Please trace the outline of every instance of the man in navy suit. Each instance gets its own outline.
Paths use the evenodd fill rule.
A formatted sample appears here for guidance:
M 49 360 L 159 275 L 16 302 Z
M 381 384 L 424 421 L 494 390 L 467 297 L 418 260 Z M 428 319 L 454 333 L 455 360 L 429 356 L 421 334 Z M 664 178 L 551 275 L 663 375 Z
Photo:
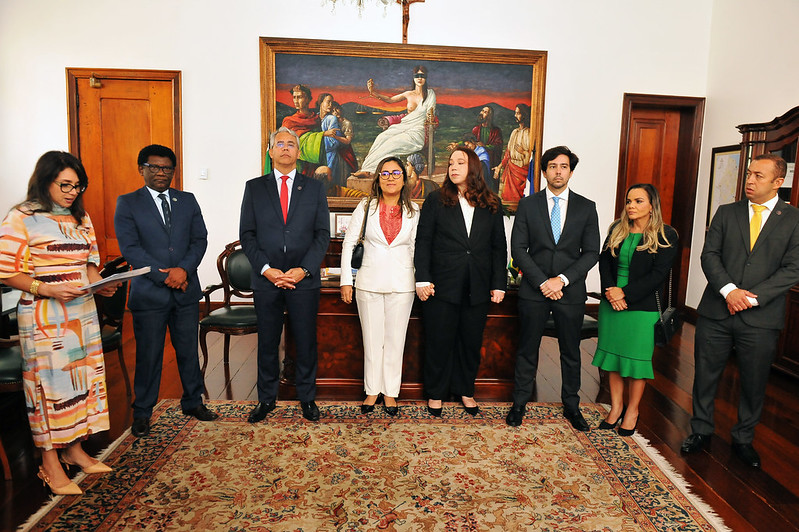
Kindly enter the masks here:
M 136 350 L 132 433 L 138 437 L 148 435 L 150 428 L 150 416 L 159 394 L 166 330 L 168 326 L 183 388 L 181 406 L 184 414 L 193 416 L 202 421 L 211 421 L 219 416 L 206 408 L 201 397 L 204 387 L 198 359 L 198 326 L 201 291 L 197 270 L 207 248 L 207 232 L 200 208 L 193 194 L 170 188 L 176 165 L 176 156 L 170 148 L 158 145 L 151 145 L 142 149 L 138 156 L 138 168 L 146 186 L 118 198 L 114 220 L 115 231 L 122 254 L 134 269 L 150 266 L 151 272 L 132 279 L 128 305 L 132 313 Z
M 511 250 L 514 263 L 524 274 L 519 292 L 520 337 L 516 360 L 513 405 L 506 419 L 509 426 L 520 426 L 525 412 L 525 405 L 532 395 L 537 371 L 540 343 L 547 320 L 552 313 L 558 338 L 562 379 L 561 397 L 565 416 L 577 430 L 587 431 L 589 427 L 579 409 L 579 392 L 581 380 L 580 332 L 585 311 L 586 291 L 585 280 L 588 272 L 598 261 L 600 246 L 598 219 L 595 203 L 569 189 L 568 184 L 579 158 L 565 146 L 559 146 L 542 153 L 541 168 L 548 187 L 534 195 L 523 198 L 519 201 L 511 236 Z
M 289 313 L 291 330 L 297 345 L 295 375 L 296 388 L 304 418 L 317 422 L 321 416 L 315 403 L 317 359 L 316 321 L 321 287 L 320 270 L 330 239 L 330 221 L 325 190 L 321 182 L 297 172 L 296 165 L 299 153 L 299 137 L 291 130 L 283 126 L 270 135 L 269 155 L 272 159 L 274 170 L 268 174 L 248 181 L 245 186 L 240 219 L 240 242 L 253 268 L 252 283 L 258 326 L 258 403 L 247 419 L 251 423 L 262 421 L 275 407 L 280 377 L 278 351 L 284 320 L 284 310 Z
M 681 450 L 687 454 L 706 448 L 714 431 L 714 402 L 719 383 L 733 347 L 740 372 L 740 393 L 737 424 L 731 428 L 732 450 L 739 459 L 751 467 L 760 468 L 760 458 L 753 446 L 754 430 L 761 416 L 770 367 L 776 355 L 778 338 L 785 321 L 786 293 L 799 282 L 799 210 L 781 200 L 777 194 L 784 181 L 787 165 L 781 157 L 769 153 L 754 158 L 747 170 L 745 186 L 746 199 L 719 207 L 709 227 L 701 256 L 701 264 L 708 282 L 697 310 L 695 342 L 695 372 L 693 390 L 692 434 L 684 441 Z

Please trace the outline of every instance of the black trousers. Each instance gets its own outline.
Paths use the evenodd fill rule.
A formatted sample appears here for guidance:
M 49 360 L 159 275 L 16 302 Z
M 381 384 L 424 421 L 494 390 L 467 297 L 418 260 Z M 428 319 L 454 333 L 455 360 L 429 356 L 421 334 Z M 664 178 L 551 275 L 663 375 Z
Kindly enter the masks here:
M 695 373 L 693 389 L 693 416 L 691 420 L 692 432 L 711 435 L 714 431 L 714 403 L 719 383 L 734 346 L 740 376 L 740 393 L 737 424 L 731 430 L 733 443 L 752 443 L 754 436 L 754 429 L 760 419 L 771 365 L 775 358 L 780 330 L 752 327 L 744 323 L 738 313 L 721 320 L 714 320 L 701 316 L 697 318 L 695 337 Z
M 585 308 L 585 304 L 565 304 L 547 299 L 543 301 L 519 299 L 520 332 L 519 345 L 516 356 L 515 381 L 513 396 L 514 404 L 523 405 L 531 399 L 534 389 L 539 357 L 540 344 L 547 319 L 552 314 L 557 334 L 559 346 L 562 384 L 561 391 L 561 400 L 566 410 L 575 411 L 579 409 L 579 392 L 581 384 L 581 376 L 580 335 Z
M 475 305 L 453 303 L 441 300 L 434 296 L 423 303 L 423 316 L 425 327 L 425 356 L 423 370 L 425 396 L 430 399 L 443 400 L 452 395 L 470 397 L 474 395 L 475 381 L 479 367 L 483 335 L 489 306 L 488 302 Z
M 279 345 L 284 323 L 284 311 L 289 313 L 292 334 L 297 347 L 295 371 L 295 381 L 298 399 L 303 402 L 313 401 L 316 390 L 315 384 L 317 368 L 317 329 L 316 324 L 320 295 L 319 289 L 297 290 L 287 290 L 274 287 L 263 290 L 254 290 L 254 301 L 258 325 L 258 372 L 257 381 L 258 401 L 269 402 L 277 398 L 280 374 L 279 355 Z

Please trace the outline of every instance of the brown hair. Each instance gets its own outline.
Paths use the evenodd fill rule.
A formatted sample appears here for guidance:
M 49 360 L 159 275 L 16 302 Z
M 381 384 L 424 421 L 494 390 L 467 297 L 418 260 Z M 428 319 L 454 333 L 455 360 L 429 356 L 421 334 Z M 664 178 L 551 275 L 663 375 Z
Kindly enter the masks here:
M 407 170 L 401 159 L 395 156 L 390 156 L 380 161 L 377 166 L 371 188 L 370 195 L 367 200 L 367 204 L 370 204 L 373 198 L 377 198 L 379 204 L 379 200 L 383 198 L 383 193 L 380 187 L 380 172 L 385 164 L 392 161 L 398 164 L 403 174 L 403 186 L 400 192 L 399 204 L 402 211 L 406 211 L 411 218 L 415 213 L 410 196 L 410 192 L 407 185 L 408 177 Z
M 470 205 L 488 209 L 493 213 L 499 212 L 501 206 L 501 202 L 498 196 L 487 187 L 483 175 L 483 166 L 476 153 L 469 148 L 460 146 L 451 153 L 450 157 L 459 151 L 466 154 L 468 162 L 468 169 L 464 196 Z M 448 170 L 445 179 L 442 185 L 440 198 L 442 203 L 447 206 L 455 206 L 458 201 L 458 188 L 450 179 Z

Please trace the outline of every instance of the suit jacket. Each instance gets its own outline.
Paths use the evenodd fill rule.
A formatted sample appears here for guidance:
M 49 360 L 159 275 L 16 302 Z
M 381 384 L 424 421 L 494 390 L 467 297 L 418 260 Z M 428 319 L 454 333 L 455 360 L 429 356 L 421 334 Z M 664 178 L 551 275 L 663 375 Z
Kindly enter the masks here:
M 150 266 L 151 270 L 148 274 L 131 279 L 128 307 L 132 310 L 143 310 L 163 307 L 169 304 L 172 296 L 181 306 L 199 301 L 202 292 L 197 274 L 197 269 L 207 249 L 207 233 L 200 207 L 193 194 L 170 188 L 169 195 L 171 202 L 171 230 L 165 227 L 161 213 L 146 186 L 118 198 L 114 217 L 114 227 L 122 255 L 134 269 Z M 173 267 L 182 267 L 187 273 L 188 286 L 185 292 L 167 287 L 164 282 L 168 275 L 158 270 Z
M 670 226 L 666 225 L 664 231 L 667 239 L 663 242 L 662 235 L 659 239 L 663 244 L 668 243 L 670 247 L 659 247 L 656 253 L 637 250 L 633 252 L 630 262 L 628 276 L 628 283 L 623 289 L 628 310 L 639 311 L 657 311 L 657 301 L 655 295 L 657 289 L 661 294 L 661 302 L 662 310 L 666 310 L 667 302 L 663 296 L 661 289 L 667 277 L 679 250 L 677 232 Z M 603 297 L 606 289 L 613 286 L 617 286 L 617 279 L 619 256 L 613 257 L 610 250 L 606 248 L 609 234 L 599 258 L 599 267 Z
M 721 206 L 713 218 L 707 233 L 701 257 L 701 264 L 708 283 L 697 310 L 698 314 L 711 319 L 722 319 L 729 316 L 725 300 L 720 293 L 721 288 L 730 282 L 757 295 L 758 306 L 740 312 L 741 319 L 748 325 L 768 329 L 782 329 L 784 325 L 785 297 L 790 288 L 799 282 L 799 210 L 779 199 L 763 227 L 753 249 L 750 251 L 748 200 L 744 200 Z
M 358 289 L 379 293 L 402 292 L 414 292 L 415 288 L 414 265 L 413 261 L 418 221 L 420 217 L 418 205 L 412 204 L 414 211 L 412 216 L 404 212 L 400 232 L 389 245 L 380 225 L 378 202 L 374 199 L 369 207 L 364 242 L 364 254 L 362 266 L 357 273 L 356 285 Z M 364 208 L 367 200 L 363 199 L 353 212 L 342 246 L 341 265 L 341 286 L 353 284 L 351 264 L 352 251 L 360 235 L 364 217 Z
M 294 179 L 287 219 L 284 223 L 275 174 L 271 173 L 246 182 L 240 217 L 240 239 L 242 247 L 252 266 L 252 285 L 254 290 L 263 290 L 273 287 L 260 271 L 267 265 L 285 271 L 295 267 L 303 267 L 311 273 L 297 284 L 295 289 L 311 289 L 321 287 L 320 266 L 326 254 L 330 238 L 330 224 L 327 200 L 322 183 L 298 172 Z
M 534 195 L 522 198 L 519 202 L 511 236 L 511 251 L 515 266 L 524 273 L 519 292 L 519 298 L 543 301 L 548 300 L 541 292 L 540 285 L 549 278 L 562 274 L 570 281 L 563 291 L 563 297 L 560 302 L 566 304 L 584 304 L 587 297 L 585 279 L 589 270 L 596 264 L 599 257 L 599 239 L 598 218 L 594 202 L 570 190 L 565 221 L 558 244 L 554 242 L 545 188 Z
M 441 191 L 437 189 L 427 197 L 423 205 L 417 230 L 414 262 L 417 282 L 432 282 L 435 286 L 435 297 L 453 303 L 461 303 L 466 275 L 469 279 L 470 305 L 489 302 L 491 290 L 507 290 L 507 246 L 501 209 L 494 213 L 485 208 L 475 207 L 470 233 L 467 235 L 465 221 L 459 204 L 449 207 L 442 204 L 440 199 Z

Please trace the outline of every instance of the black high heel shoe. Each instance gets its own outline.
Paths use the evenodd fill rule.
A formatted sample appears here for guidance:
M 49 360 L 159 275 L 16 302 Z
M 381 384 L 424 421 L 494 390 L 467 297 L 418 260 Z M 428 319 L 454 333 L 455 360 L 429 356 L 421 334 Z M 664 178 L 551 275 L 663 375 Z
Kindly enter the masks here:
M 374 404 L 362 404 L 361 407 L 361 413 L 363 414 L 367 414 L 372 412 L 375 410 L 375 406 L 381 402 L 382 400 L 382 394 L 378 394 Z
M 598 427 L 598 429 L 605 430 L 612 430 L 616 428 L 616 426 L 620 424 L 623 419 L 626 412 L 626 405 L 617 419 L 614 423 L 609 423 L 603 420 Z
M 428 413 L 432 416 L 435 417 L 440 417 L 442 416 L 443 408 L 443 404 L 442 402 L 442 407 L 436 408 L 431 407 L 428 402 L 427 409 Z
M 631 429 L 626 429 L 622 428 L 619 424 L 618 433 L 619 435 L 623 437 L 629 437 L 633 435 L 636 431 L 638 420 L 640 418 L 636 418 L 636 422 L 634 427 Z
M 384 409 L 385 411 L 388 415 L 393 417 L 397 415 L 399 410 L 398 404 L 396 404 L 396 398 L 395 401 L 395 405 L 393 406 L 388 406 L 384 397 Z
M 465 405 L 462 400 L 462 404 L 464 409 L 466 413 L 472 416 L 475 416 L 480 412 L 479 405 L 472 406 L 470 407 Z

